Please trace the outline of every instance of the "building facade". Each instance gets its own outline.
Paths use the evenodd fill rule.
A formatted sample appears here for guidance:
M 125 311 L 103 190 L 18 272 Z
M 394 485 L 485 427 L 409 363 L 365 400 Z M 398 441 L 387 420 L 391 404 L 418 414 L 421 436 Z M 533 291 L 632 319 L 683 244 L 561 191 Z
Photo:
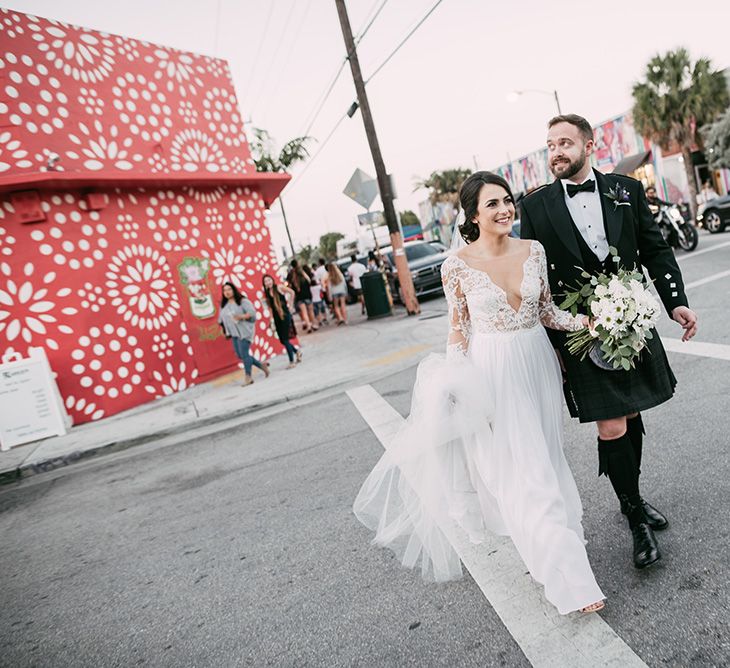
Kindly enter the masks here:
M 68 412 L 77 424 L 107 416 L 237 368 L 238 362 L 216 323 L 221 284 L 229 280 L 247 294 L 259 312 L 253 353 L 266 359 L 282 350 L 269 327 L 270 315 L 262 298 L 262 276 L 277 268 L 264 211 L 289 180 L 284 174 L 257 174 L 251 159 L 227 62 L 0 8 L 0 351 L 25 353 L 31 345 L 45 348 Z
M 594 126 L 595 149 L 592 158 L 593 166 L 603 173 L 616 172 L 638 178 L 645 186 L 654 185 L 660 197 L 675 202 L 688 202 L 689 192 L 686 173 L 680 152 L 664 153 L 659 146 L 642 137 L 635 128 L 631 114 L 628 112 Z M 515 193 L 526 193 L 543 184 L 552 182 L 553 178 L 549 169 L 547 149 L 542 148 L 493 170 L 509 182 Z M 711 180 L 720 194 L 726 194 L 730 189 L 730 170 L 709 170 L 703 154 L 696 150 L 693 155 L 696 180 L 699 188 L 704 180 Z

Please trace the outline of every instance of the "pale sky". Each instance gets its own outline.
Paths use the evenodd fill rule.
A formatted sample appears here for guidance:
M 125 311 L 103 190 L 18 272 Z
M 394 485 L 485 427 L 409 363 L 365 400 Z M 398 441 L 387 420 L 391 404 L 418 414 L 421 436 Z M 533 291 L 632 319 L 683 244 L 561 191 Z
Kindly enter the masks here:
M 693 57 L 708 56 L 719 69 L 730 66 L 727 31 L 730 20 L 728 0 L 637 2 L 590 3 L 576 0 L 493 2 L 482 0 L 445 0 L 368 86 L 368 94 L 387 170 L 394 175 L 398 198 L 395 208 L 415 210 L 427 192 L 412 192 L 415 178 L 452 167 L 493 168 L 543 145 L 546 121 L 556 112 L 551 96 L 527 93 L 513 103 L 505 98 L 512 89 L 558 89 L 563 112 L 576 112 L 596 123 L 619 114 L 631 107 L 631 85 L 642 76 L 646 62 L 654 54 L 685 45 Z M 345 51 L 334 0 L 123 0 L 115 3 L 92 0 L 13 0 L 12 9 L 229 60 L 243 117 L 268 130 L 280 144 L 304 132 L 316 106 L 342 61 Z M 360 113 L 344 121 L 300 180 L 301 166 L 293 170 L 294 182 L 283 193 L 295 245 L 317 242 L 322 233 L 335 230 L 351 236 L 357 229 L 356 215 L 364 210 L 341 193 L 356 167 L 375 176 Z M 358 48 L 366 80 L 436 0 L 389 0 Z M 355 93 L 348 64 L 310 132 L 321 143 L 355 98 Z M 357 32 L 382 0 L 348 0 L 352 30 Z M 287 243 L 277 204 L 268 220 L 277 250 Z

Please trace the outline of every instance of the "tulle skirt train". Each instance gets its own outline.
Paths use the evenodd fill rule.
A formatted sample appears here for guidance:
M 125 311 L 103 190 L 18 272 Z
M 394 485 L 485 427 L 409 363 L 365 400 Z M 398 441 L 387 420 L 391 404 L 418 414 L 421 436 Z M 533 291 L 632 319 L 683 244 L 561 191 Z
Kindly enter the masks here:
M 406 567 L 419 567 L 426 580 L 445 581 L 461 577 L 461 563 L 448 537 L 456 524 L 476 543 L 483 541 L 485 531 L 510 536 L 533 578 L 544 585 L 545 596 L 563 615 L 604 598 L 590 567 L 584 545 L 581 501 L 562 449 L 562 391 L 558 363 L 542 326 L 508 333 L 472 334 L 468 357 L 454 361 L 432 354 L 419 365 L 409 417 L 364 483 L 353 505 L 357 518 L 375 532 L 374 543 L 394 550 Z

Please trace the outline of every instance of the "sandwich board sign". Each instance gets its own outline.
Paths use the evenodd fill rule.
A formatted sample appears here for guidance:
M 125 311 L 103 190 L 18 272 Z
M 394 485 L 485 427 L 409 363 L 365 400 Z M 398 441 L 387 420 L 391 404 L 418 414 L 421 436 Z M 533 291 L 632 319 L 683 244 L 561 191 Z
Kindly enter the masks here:
M 53 436 L 66 434 L 66 423 L 71 424 L 63 406 L 62 401 L 44 350 L 38 347 L 29 348 L 30 357 L 24 358 L 18 353 L 5 354 L 0 365 L 0 450 L 5 451 L 15 446 Z

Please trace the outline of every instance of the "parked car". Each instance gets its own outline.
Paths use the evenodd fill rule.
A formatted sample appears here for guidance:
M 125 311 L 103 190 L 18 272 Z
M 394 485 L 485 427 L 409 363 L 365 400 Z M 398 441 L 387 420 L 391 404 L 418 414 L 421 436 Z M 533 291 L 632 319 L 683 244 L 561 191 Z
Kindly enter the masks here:
M 697 216 L 697 225 L 707 230 L 713 234 L 723 232 L 730 223 L 730 195 L 725 195 L 711 200 L 705 204 L 700 205 Z
M 444 246 L 438 242 L 418 241 L 404 243 L 407 259 L 417 297 L 422 297 L 434 294 L 441 294 L 443 290 L 441 280 L 441 266 L 447 256 Z M 396 289 L 393 296 L 400 298 L 397 279 L 397 275 L 392 247 L 385 247 L 380 250 L 388 259 L 393 269 Z

